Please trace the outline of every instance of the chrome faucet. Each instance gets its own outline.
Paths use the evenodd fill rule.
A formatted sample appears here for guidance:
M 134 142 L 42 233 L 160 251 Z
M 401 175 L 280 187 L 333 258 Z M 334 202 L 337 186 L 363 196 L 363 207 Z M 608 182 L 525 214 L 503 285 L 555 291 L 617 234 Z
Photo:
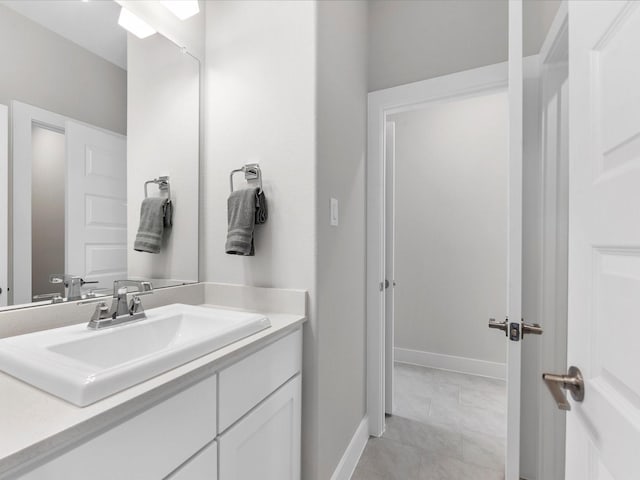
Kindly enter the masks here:
M 113 298 L 111 308 L 107 306 L 106 302 L 99 302 L 93 315 L 88 325 L 89 329 L 98 329 L 123 323 L 147 318 L 139 296 L 142 295 L 153 293 L 153 287 L 151 282 L 145 281 L 123 280 L 116 280 L 114 283 Z M 128 287 L 137 287 L 137 291 L 129 303 L 127 303 L 127 293 L 129 293 Z
M 66 301 L 73 301 L 83 299 L 81 287 L 87 284 L 100 283 L 97 281 L 86 281 L 81 277 L 76 275 L 58 274 L 53 274 L 49 276 L 49 283 L 56 284 L 63 283 L 66 291 Z

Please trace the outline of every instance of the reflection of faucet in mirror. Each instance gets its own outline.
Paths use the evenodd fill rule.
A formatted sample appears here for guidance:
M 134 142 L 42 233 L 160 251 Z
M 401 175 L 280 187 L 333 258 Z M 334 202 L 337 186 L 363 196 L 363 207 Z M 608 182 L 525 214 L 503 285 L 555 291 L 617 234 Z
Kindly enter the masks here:
M 97 306 L 95 311 L 88 325 L 89 329 L 98 329 L 116 325 L 123 323 L 146 318 L 146 316 L 139 296 L 142 295 L 153 293 L 153 287 L 151 282 L 145 281 L 123 280 L 115 280 L 114 285 L 112 305 L 110 310 L 105 302 L 100 302 Z M 135 294 L 128 305 L 127 303 L 127 293 L 130 286 L 137 287 L 136 296 Z
M 55 284 L 64 283 L 67 301 L 71 301 L 83 299 L 81 287 L 86 284 L 93 284 L 100 283 L 97 281 L 85 281 L 81 276 L 62 274 L 52 274 L 49 278 L 49 283 Z

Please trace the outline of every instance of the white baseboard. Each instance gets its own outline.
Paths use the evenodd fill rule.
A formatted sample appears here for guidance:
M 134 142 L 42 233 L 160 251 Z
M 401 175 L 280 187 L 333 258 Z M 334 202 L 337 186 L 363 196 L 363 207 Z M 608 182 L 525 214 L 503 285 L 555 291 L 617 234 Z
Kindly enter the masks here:
M 468 374 L 489 377 L 504 380 L 506 379 L 506 364 L 475 359 L 434 353 L 407 349 L 399 348 L 394 348 L 394 360 L 401 363 L 408 363 L 433 368 L 458 372 Z
M 349 480 L 353 474 L 369 438 L 369 427 L 368 416 L 366 415 L 361 421 L 340 461 L 337 466 L 330 480 Z

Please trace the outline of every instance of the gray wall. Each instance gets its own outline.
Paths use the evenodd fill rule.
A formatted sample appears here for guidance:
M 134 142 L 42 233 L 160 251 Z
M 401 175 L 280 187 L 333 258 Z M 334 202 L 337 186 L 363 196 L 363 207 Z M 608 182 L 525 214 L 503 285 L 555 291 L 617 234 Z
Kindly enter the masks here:
M 403 0 L 374 0 L 369 3 L 369 91 L 386 88 L 491 64 L 506 61 L 508 50 L 508 29 L 507 0 L 435 0 L 425 1 Z
M 319 452 L 318 479 L 329 479 L 366 412 L 365 385 L 365 190 L 366 110 L 366 48 L 367 20 L 366 3 L 351 1 L 318 2 L 317 91 L 317 193 L 317 313 L 319 332 Z M 339 201 L 339 226 L 330 226 L 330 197 Z
M 32 220 L 32 295 L 59 292 L 64 296 L 64 286 L 49 284 L 49 274 L 65 273 L 65 178 L 66 174 L 65 141 L 64 134 L 33 125 L 32 130 L 33 156 L 32 161 Z
M 508 0 L 370 0 L 369 5 L 369 91 L 386 88 L 506 61 L 508 53 Z M 561 0 L 524 0 L 524 53 L 529 56 L 538 52 Z
M 506 310 L 507 268 L 507 187 L 508 103 L 506 91 L 440 103 L 418 110 L 393 115 L 390 119 L 395 122 L 395 276 L 398 286 L 395 290 L 395 347 L 505 364 L 505 338 L 487 331 L 486 322 L 489 317 L 500 318 Z
M 0 103 L 7 104 L 12 100 L 17 100 L 119 133 L 126 134 L 126 72 L 120 68 L 7 8 L 0 5 L 0 98 Z

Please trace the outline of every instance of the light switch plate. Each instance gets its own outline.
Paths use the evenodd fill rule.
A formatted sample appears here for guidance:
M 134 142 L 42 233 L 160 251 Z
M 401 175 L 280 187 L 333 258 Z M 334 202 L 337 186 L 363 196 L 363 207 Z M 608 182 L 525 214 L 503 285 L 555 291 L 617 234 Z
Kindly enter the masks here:
M 331 198 L 330 203 L 330 225 L 333 226 L 338 226 L 339 222 L 338 200 L 334 198 Z

